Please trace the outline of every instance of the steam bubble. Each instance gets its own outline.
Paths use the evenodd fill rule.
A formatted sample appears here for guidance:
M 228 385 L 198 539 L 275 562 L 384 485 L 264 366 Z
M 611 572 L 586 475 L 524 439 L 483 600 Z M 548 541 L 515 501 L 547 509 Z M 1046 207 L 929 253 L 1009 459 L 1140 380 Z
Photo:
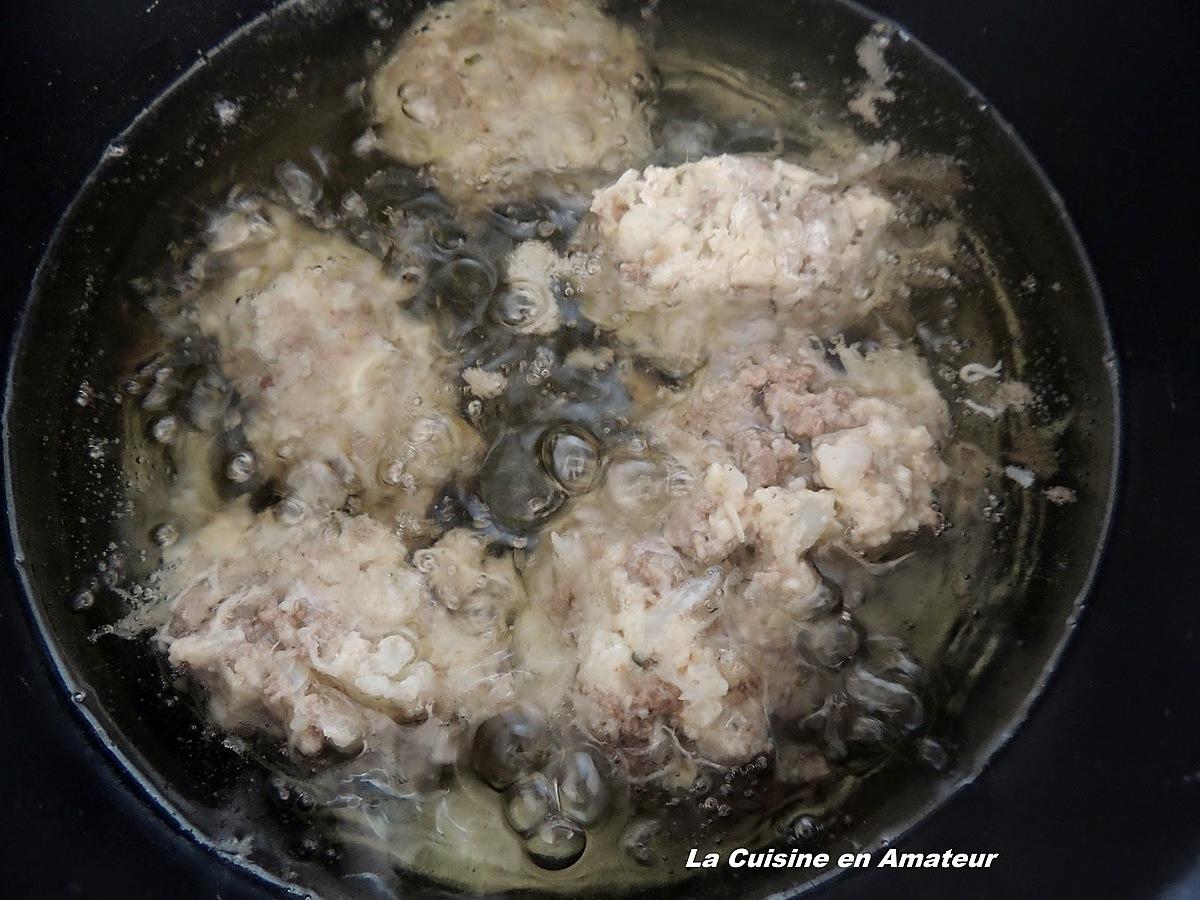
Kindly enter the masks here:
M 660 827 L 655 821 L 648 819 L 639 819 L 630 823 L 621 834 L 620 845 L 624 852 L 637 863 L 644 866 L 652 865 L 655 860 L 652 842 Z
M 178 530 L 172 523 L 162 523 L 153 529 L 151 535 L 153 541 L 158 547 L 165 548 L 171 546 L 178 540 L 179 534 Z
M 533 292 L 521 289 L 512 289 L 499 294 L 492 306 L 492 314 L 494 319 L 501 324 L 516 328 L 526 325 L 537 317 L 540 307 L 539 299 Z
M 483 302 L 490 298 L 495 288 L 497 280 L 495 270 L 486 262 L 469 257 L 461 257 L 448 262 L 436 271 L 430 279 L 430 287 L 439 303 L 460 314 L 475 315 Z
M 630 514 L 653 514 L 665 504 L 668 492 L 666 475 L 661 465 L 649 458 L 630 457 L 613 462 L 608 469 L 606 485 L 609 498 L 623 512 Z
M 553 783 L 543 773 L 536 773 L 517 782 L 508 789 L 504 808 L 506 820 L 515 832 L 523 837 L 529 837 L 554 810 L 555 803 Z
M 313 206 L 321 199 L 322 189 L 319 183 L 301 167 L 289 161 L 280 164 L 275 170 L 275 179 L 290 201 L 298 208 L 308 208 Z
M 838 668 L 852 658 L 858 651 L 861 644 L 861 636 L 855 622 L 846 612 L 839 616 L 816 619 L 800 631 L 798 638 L 801 651 L 814 664 L 833 669 Z
M 236 452 L 229 460 L 225 469 L 225 475 L 228 480 L 236 484 L 243 484 L 249 481 L 255 473 L 257 466 L 257 460 L 253 452 L 248 450 Z
M 551 773 L 557 784 L 560 807 L 563 814 L 578 824 L 589 827 L 597 825 L 607 817 L 613 804 L 614 792 L 612 783 L 613 773 L 608 763 L 594 748 L 586 747 L 566 752 L 551 768 Z
M 215 370 L 208 370 L 196 381 L 186 402 L 186 411 L 189 421 L 202 431 L 210 432 L 216 429 L 223 421 L 232 398 L 232 392 L 230 386 L 223 376 Z
M 582 429 L 571 426 L 562 426 L 546 432 L 541 441 L 540 452 L 543 464 L 550 475 L 568 494 L 579 494 L 590 490 L 595 483 L 600 467 L 600 447 L 594 437 Z
M 586 848 L 587 841 L 585 832 L 575 824 L 565 820 L 549 819 L 542 823 L 527 840 L 525 846 L 526 851 L 532 861 L 541 868 L 552 871 L 556 871 L 568 868 L 581 858 Z
M 519 706 L 500 713 L 484 721 L 477 729 L 472 745 L 471 760 L 476 773 L 495 790 L 504 790 L 525 774 L 537 768 L 544 762 L 549 750 L 549 735 L 541 716 L 530 707 Z

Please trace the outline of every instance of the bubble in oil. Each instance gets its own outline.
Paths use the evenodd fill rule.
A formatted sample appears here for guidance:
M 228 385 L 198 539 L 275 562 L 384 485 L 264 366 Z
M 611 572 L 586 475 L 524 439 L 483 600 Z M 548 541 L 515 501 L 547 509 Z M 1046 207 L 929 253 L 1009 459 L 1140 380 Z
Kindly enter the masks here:
M 860 628 L 847 613 L 839 616 L 829 616 L 814 620 L 809 626 L 799 632 L 800 651 L 815 664 L 829 668 L 837 668 L 855 656 L 861 644 Z
M 525 375 L 525 382 L 532 386 L 537 386 L 546 382 L 550 377 L 557 361 L 553 350 L 548 347 L 542 346 L 535 351 L 533 359 L 529 362 Z
M 306 518 L 308 511 L 308 506 L 299 498 L 291 495 L 283 497 L 273 510 L 276 520 L 286 527 L 292 527 L 299 524 Z
M 594 748 L 585 747 L 576 750 L 566 751 L 551 768 L 550 772 L 557 786 L 560 808 L 564 816 L 585 827 L 597 826 L 609 815 L 614 799 L 614 774 L 608 763 Z
M 820 822 L 814 816 L 804 814 L 796 817 L 788 828 L 789 837 L 796 842 L 803 845 L 812 844 L 820 835 L 822 830 Z
M 553 871 L 565 869 L 575 864 L 583 855 L 587 845 L 587 836 L 583 829 L 570 821 L 564 820 L 546 819 L 525 842 L 525 850 L 532 862 L 541 868 Z
M 569 494 L 581 494 L 591 489 L 595 483 L 599 473 L 601 463 L 599 442 L 584 429 L 573 426 L 562 426 L 547 430 L 540 442 L 540 452 L 543 465 L 554 480 Z
M 504 808 L 506 820 L 511 828 L 521 837 L 529 837 L 555 810 L 555 798 L 554 787 L 547 776 L 539 772 L 522 779 L 511 786 L 506 793 Z
M 668 481 L 663 466 L 653 459 L 635 457 L 616 460 L 610 465 L 606 474 L 606 488 L 608 496 L 618 509 L 629 514 L 646 515 L 655 513 L 666 503 L 668 492 Z
M 475 772 L 495 790 L 503 790 L 524 774 L 535 769 L 544 762 L 549 750 L 550 735 L 539 712 L 528 706 L 519 706 L 491 717 L 479 725 L 472 743 L 471 760 Z
M 185 404 L 186 413 L 190 422 L 203 432 L 215 431 L 223 423 L 232 398 L 232 388 L 222 374 L 213 368 L 203 374 L 194 384 Z M 166 377 L 159 382 L 156 374 L 156 388 L 165 387 L 167 382 Z M 149 399 L 149 394 L 144 404 L 149 408 Z M 170 370 L 159 370 L 168 372 L 168 379 Z
M 918 760 L 929 769 L 939 772 L 946 770 L 949 765 L 949 755 L 944 745 L 931 737 L 923 737 L 917 741 L 916 750 Z
M 91 590 L 85 589 L 76 593 L 70 600 L 70 607 L 73 612 L 84 612 L 93 608 L 96 602 L 95 594 Z
M 425 416 L 415 421 L 409 436 L 411 441 L 415 444 L 428 444 L 438 441 L 447 441 L 450 437 L 450 423 L 442 416 Z
M 225 477 L 231 482 L 237 484 L 243 484 L 247 482 L 254 476 L 257 466 L 257 460 L 255 454 L 247 449 L 234 454 L 227 463 L 225 469 Z
M 301 209 L 313 207 L 322 197 L 322 188 L 318 181 L 305 170 L 295 163 L 288 160 L 276 167 L 275 176 L 276 181 L 294 206 Z
M 396 458 L 381 462 L 379 472 L 379 479 L 382 484 L 388 487 L 397 487 L 402 485 L 405 479 L 407 466 L 405 460 Z
M 173 545 L 179 539 L 179 533 L 177 527 L 170 523 L 161 523 L 152 530 L 152 539 L 155 544 L 164 549 Z
M 475 315 L 481 304 L 490 298 L 495 288 L 497 280 L 495 271 L 487 262 L 469 257 L 462 257 L 448 262 L 435 272 L 429 280 L 429 287 L 440 304 L 460 314 Z
M 628 857 L 641 866 L 649 866 L 655 864 L 656 858 L 653 842 L 660 829 L 659 823 L 651 819 L 643 818 L 630 822 L 622 832 L 619 841 L 621 848 Z
M 489 453 L 480 472 L 479 487 L 480 496 L 493 516 L 517 528 L 524 529 L 538 526 L 561 508 L 567 495 L 543 468 L 535 446 L 530 446 L 536 437 L 536 431 L 532 438 L 526 433 L 513 432 L 503 436 Z
M 539 315 L 541 303 L 535 293 L 526 289 L 514 289 L 498 294 L 492 306 L 492 314 L 494 319 L 501 324 L 515 328 L 529 324 Z

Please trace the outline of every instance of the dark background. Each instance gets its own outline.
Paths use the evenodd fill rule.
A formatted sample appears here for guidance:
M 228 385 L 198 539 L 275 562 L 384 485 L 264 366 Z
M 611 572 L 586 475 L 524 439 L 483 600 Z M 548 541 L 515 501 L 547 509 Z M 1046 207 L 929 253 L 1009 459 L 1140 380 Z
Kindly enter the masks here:
M 1200 898 L 1200 555 L 1197 391 L 1200 387 L 1200 208 L 1195 183 L 1200 150 L 1200 3 L 1195 0 L 877 0 L 872 7 L 896 20 L 960 70 L 1013 123 L 1064 198 L 1096 267 L 1118 343 L 1126 417 L 1123 487 L 1107 560 L 1077 636 L 1031 719 L 987 771 L 905 840 L 901 850 L 988 850 L 1003 854 L 989 871 L 864 872 L 842 879 L 822 897 Z M 265 0 L 5 0 L 0 9 L 0 236 L 3 345 L 55 221 L 107 143 L 143 106 L 234 27 L 271 5 Z M 40 658 L 7 566 L 0 575 L 0 897 L 238 898 L 264 895 L 263 889 L 168 829 L 105 763 Z

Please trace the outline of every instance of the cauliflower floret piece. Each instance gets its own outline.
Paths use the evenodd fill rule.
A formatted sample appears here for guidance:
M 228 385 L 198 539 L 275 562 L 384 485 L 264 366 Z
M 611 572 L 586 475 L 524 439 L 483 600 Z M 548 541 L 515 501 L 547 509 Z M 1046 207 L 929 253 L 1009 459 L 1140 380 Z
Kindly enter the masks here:
M 298 752 L 312 755 L 327 745 L 345 750 L 361 745 L 390 721 L 491 711 L 513 698 L 506 620 L 524 602 L 511 561 L 488 557 L 476 534 L 453 530 L 426 552 L 423 568 L 407 563 L 405 545 L 390 531 L 369 516 L 333 515 L 285 527 L 268 514 L 256 516 L 241 506 L 215 516 L 204 528 L 166 550 L 158 586 L 171 614 L 156 636 L 173 665 L 181 666 L 206 690 L 211 716 L 220 727 L 233 731 L 264 730 L 283 735 Z M 446 579 L 455 580 L 455 604 L 445 604 Z M 438 580 L 430 563 L 443 567 Z
M 747 515 L 757 546 L 785 569 L 792 569 L 802 562 L 804 556 L 817 542 L 832 536 L 835 517 L 835 500 L 832 492 L 810 490 L 803 479 L 798 479 L 786 487 L 772 486 L 761 488 L 754 492 L 748 507 Z
M 872 284 L 883 255 L 881 238 L 895 211 L 892 204 L 862 185 L 841 186 L 836 176 L 825 177 L 792 163 L 750 156 L 721 155 L 669 168 L 657 167 L 627 172 L 614 184 L 595 193 L 589 232 L 614 271 L 594 280 L 585 298 L 585 311 L 598 322 L 613 329 L 635 349 L 669 369 L 687 373 L 723 344 L 772 338 L 780 322 L 820 333 L 835 331 L 858 319 L 886 299 Z
M 398 509 L 422 515 L 436 489 L 454 473 L 473 464 L 482 449 L 477 435 L 457 414 L 452 360 L 439 351 L 430 325 L 413 318 L 400 307 L 415 289 L 385 275 L 380 261 L 339 237 L 314 232 L 278 206 L 246 206 L 216 219 L 210 230 L 210 254 L 203 260 L 207 273 L 197 301 L 200 330 L 217 341 L 222 368 L 247 409 L 246 432 L 267 474 L 280 478 L 297 498 L 316 510 L 340 507 L 349 493 L 357 493 L 365 509 L 387 519 Z
M 835 496 L 839 516 L 847 526 L 852 544 L 869 548 L 886 543 L 892 535 L 935 525 L 939 519 L 933 505 L 933 485 L 945 479 L 948 470 L 937 454 L 934 439 L 925 425 L 909 425 L 901 417 L 868 418 L 866 425 L 826 435 L 813 441 L 813 453 L 817 477 Z
M 418 17 L 370 86 L 380 147 L 409 166 L 427 166 L 442 193 L 460 206 L 474 209 L 553 187 L 587 188 L 589 180 L 599 183 L 648 157 L 652 150 L 647 101 L 650 73 L 634 32 L 601 14 L 597 4 L 583 0 L 454 0 L 434 6 Z

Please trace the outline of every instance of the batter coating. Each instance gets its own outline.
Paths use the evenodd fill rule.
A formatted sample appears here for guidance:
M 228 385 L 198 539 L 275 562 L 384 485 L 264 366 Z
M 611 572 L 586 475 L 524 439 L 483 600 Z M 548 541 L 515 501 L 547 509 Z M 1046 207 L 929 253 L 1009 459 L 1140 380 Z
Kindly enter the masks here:
M 885 229 L 895 213 L 893 205 L 863 185 L 841 185 L 837 176 L 824 176 L 789 162 L 750 156 L 722 155 L 674 166 L 626 172 L 616 183 L 595 193 L 587 244 L 594 242 L 603 266 L 584 307 L 590 318 L 616 331 L 633 349 L 673 372 L 688 373 L 724 344 L 767 338 L 780 326 L 800 327 L 823 336 L 859 320 L 886 298 L 872 284 L 885 255 L 881 244 Z
M 282 736 L 299 754 L 312 755 L 328 747 L 343 751 L 360 749 L 390 721 L 414 722 L 433 716 L 484 716 L 512 701 L 513 691 L 506 651 L 509 615 L 525 601 L 510 560 L 485 556 L 483 543 L 468 531 L 453 531 L 409 560 L 409 550 L 395 534 L 370 516 L 336 514 L 287 526 L 268 513 L 257 516 L 240 506 L 214 516 L 201 530 L 166 551 L 158 587 L 170 606 L 170 621 L 156 633 L 172 664 L 183 667 L 205 691 L 210 715 L 220 728 L 239 733 L 261 730 Z
M 407 165 L 427 167 L 442 194 L 468 211 L 550 190 L 586 191 L 647 158 L 652 150 L 648 102 L 651 92 L 650 69 L 634 32 L 602 14 L 590 0 L 551 0 L 533 4 L 517 0 L 457 0 L 428 9 L 410 28 L 393 55 L 370 86 L 381 148 Z
M 199 257 L 204 279 L 196 304 L 200 331 L 217 342 L 221 367 L 244 403 L 246 435 L 264 472 L 278 478 L 300 511 L 338 509 L 352 494 L 360 506 L 391 522 L 397 513 L 422 518 L 434 491 L 453 474 L 473 465 L 482 449 L 476 433 L 456 413 L 460 395 L 453 359 L 440 349 L 433 326 L 406 313 L 402 306 L 415 292 L 413 284 L 388 276 L 379 260 L 335 234 L 318 233 L 281 208 L 270 204 L 247 202 L 215 219 L 210 228 L 208 252 Z

